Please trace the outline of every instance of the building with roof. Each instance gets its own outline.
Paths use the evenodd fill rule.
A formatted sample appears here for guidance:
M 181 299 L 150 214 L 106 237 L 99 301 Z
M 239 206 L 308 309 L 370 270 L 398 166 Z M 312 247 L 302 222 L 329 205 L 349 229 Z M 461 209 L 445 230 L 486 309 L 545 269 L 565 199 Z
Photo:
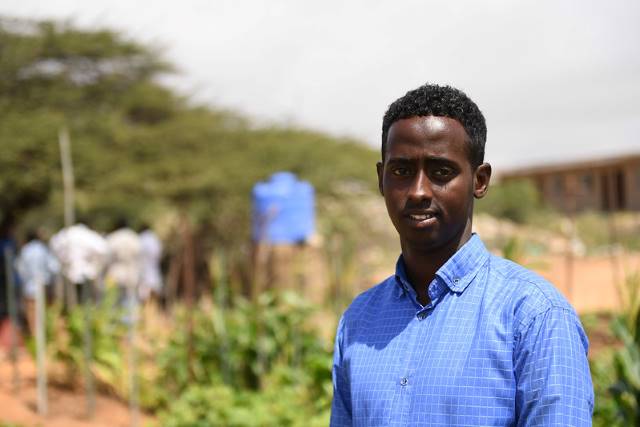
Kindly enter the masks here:
M 628 155 L 584 161 L 571 162 L 525 168 L 505 172 L 500 175 L 500 179 L 504 182 L 521 179 L 527 179 L 533 182 L 545 202 L 557 209 L 564 212 L 577 212 L 589 210 L 598 211 L 640 211 L 640 153 Z

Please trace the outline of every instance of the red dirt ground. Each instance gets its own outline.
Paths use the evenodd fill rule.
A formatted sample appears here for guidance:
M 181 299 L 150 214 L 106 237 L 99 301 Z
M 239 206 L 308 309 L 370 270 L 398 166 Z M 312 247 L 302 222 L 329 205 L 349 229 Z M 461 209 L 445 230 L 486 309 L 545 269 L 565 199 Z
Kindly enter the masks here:
M 629 253 L 613 257 L 607 256 L 594 256 L 570 259 L 559 256 L 543 258 L 539 260 L 540 266 L 535 268 L 540 274 L 550 280 L 567 298 L 580 314 L 592 312 L 619 311 L 624 308 L 625 295 L 620 293 L 619 287 L 616 283 L 621 284 L 629 274 L 640 273 L 640 253 Z
M 97 396 L 95 416 L 89 420 L 86 415 L 85 397 L 82 390 L 70 390 L 50 385 L 48 389 L 48 414 L 44 417 L 38 415 L 36 400 L 36 372 L 34 363 L 29 354 L 22 350 L 18 358 L 18 369 L 20 376 L 20 383 L 18 388 L 14 390 L 13 379 L 13 366 L 4 354 L 0 355 L 0 422 L 11 423 L 23 426 L 78 427 L 94 426 L 99 427 L 110 427 L 131 426 L 131 421 L 129 409 L 127 404 L 111 397 Z M 141 415 L 139 425 L 146 425 L 152 418 Z

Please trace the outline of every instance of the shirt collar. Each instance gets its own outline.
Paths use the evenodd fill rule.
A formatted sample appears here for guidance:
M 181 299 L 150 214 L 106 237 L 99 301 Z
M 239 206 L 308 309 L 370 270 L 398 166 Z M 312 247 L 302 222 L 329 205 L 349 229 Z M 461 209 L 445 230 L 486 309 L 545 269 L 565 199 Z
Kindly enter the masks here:
M 436 276 L 440 278 L 452 292 L 462 293 L 468 286 L 489 257 L 489 253 L 478 235 L 473 233 L 470 239 L 436 272 Z M 406 273 L 402 255 L 400 255 L 396 264 L 396 271 L 395 275 L 398 286 L 396 295 L 400 296 L 405 292 L 410 292 L 412 289 Z
M 412 289 L 409 283 L 408 277 L 406 273 L 403 258 L 401 253 L 396 263 L 396 268 L 395 277 L 397 286 L 396 291 L 396 297 L 400 297 L 406 293 L 411 293 Z

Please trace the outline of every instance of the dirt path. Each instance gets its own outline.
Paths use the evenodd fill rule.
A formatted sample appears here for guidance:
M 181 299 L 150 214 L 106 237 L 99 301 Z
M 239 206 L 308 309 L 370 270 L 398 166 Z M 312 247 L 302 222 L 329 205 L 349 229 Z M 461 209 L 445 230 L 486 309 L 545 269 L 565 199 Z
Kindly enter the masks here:
M 15 390 L 13 383 L 13 367 L 9 360 L 4 355 L 0 355 L 0 422 L 14 423 L 20 426 L 81 427 L 93 426 L 102 427 L 131 427 L 130 413 L 127 404 L 111 397 L 98 396 L 96 400 L 96 409 L 95 416 L 89 420 L 86 415 L 85 397 L 82 390 L 69 390 L 49 385 L 48 394 L 49 413 L 44 417 L 38 415 L 36 400 L 36 379 L 35 366 L 32 359 L 26 352 L 22 351 L 19 357 L 18 369 L 20 376 L 20 386 Z M 154 419 L 145 416 L 140 418 L 140 426 Z
M 619 287 L 616 283 L 620 284 L 631 274 L 640 272 L 640 253 L 629 253 L 622 255 L 618 255 L 613 258 L 609 256 L 594 256 L 569 259 L 561 256 L 546 257 L 535 260 L 533 267 L 540 274 L 551 281 L 567 298 L 580 314 L 584 313 L 604 311 L 619 311 L 623 309 L 626 296 L 620 293 Z

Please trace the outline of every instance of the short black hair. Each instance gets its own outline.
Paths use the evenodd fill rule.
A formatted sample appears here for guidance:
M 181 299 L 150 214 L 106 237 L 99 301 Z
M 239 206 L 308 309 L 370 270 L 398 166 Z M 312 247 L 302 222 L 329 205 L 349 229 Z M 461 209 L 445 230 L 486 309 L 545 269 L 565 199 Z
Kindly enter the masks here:
M 469 159 L 473 169 L 483 163 L 487 130 L 484 116 L 476 104 L 461 90 L 448 86 L 442 86 L 434 84 L 426 84 L 408 92 L 391 104 L 384 115 L 382 129 L 382 140 L 381 153 L 384 160 L 388 134 L 390 128 L 396 121 L 412 117 L 431 116 L 449 117 L 458 121 L 464 127 L 469 139 Z
M 40 234 L 37 229 L 31 228 L 26 233 L 26 242 L 29 242 L 35 240 L 39 240 L 40 238 Z

